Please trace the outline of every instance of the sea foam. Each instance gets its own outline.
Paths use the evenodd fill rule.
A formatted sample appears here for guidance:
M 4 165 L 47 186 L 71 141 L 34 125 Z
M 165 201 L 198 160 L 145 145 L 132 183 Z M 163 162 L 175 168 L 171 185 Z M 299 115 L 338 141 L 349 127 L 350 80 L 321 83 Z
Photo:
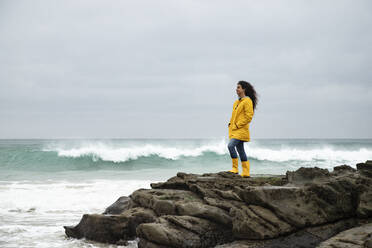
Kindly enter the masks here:
M 66 238 L 63 227 L 65 225 L 76 225 L 84 213 L 101 213 L 121 196 L 127 196 L 139 188 L 150 188 L 150 181 L 134 180 L 86 180 L 78 182 L 64 181 L 19 181 L 11 183 L 0 181 L 0 214 L 1 218 L 0 229 L 0 247 L 65 247 L 69 248 L 78 247 L 110 247 L 112 246 L 99 244 L 85 240 L 70 239 Z M 134 243 L 131 247 L 137 247 Z
M 168 159 L 176 160 L 183 156 L 186 157 L 196 157 L 200 156 L 205 152 L 213 152 L 219 155 L 226 154 L 226 144 L 223 140 L 217 143 L 207 144 L 195 147 L 186 147 L 178 146 L 180 147 L 161 145 L 155 144 L 133 145 L 125 147 L 118 147 L 100 142 L 94 143 L 85 143 L 77 147 L 71 148 L 67 148 L 56 145 L 45 148 L 42 151 L 54 151 L 58 153 L 58 156 L 65 157 L 73 157 L 75 158 L 85 156 L 92 156 L 92 159 L 96 161 L 100 159 L 104 161 L 123 162 L 130 160 L 135 160 L 141 157 L 147 157 L 153 155 Z
M 197 157 L 205 155 L 208 152 L 218 155 L 228 155 L 227 143 L 225 139 L 204 144 L 196 144 L 190 145 L 180 144 L 176 145 L 168 144 L 145 144 L 141 145 L 135 144 L 128 144 L 114 145 L 102 142 L 93 142 L 83 143 L 70 147 L 60 144 L 55 144 L 45 147 L 42 151 L 56 152 L 59 157 L 64 157 L 77 158 L 86 156 L 91 157 L 93 161 L 103 160 L 117 163 L 124 162 L 154 155 L 165 159 L 178 160 L 184 157 Z M 352 164 L 370 159 L 372 156 L 372 148 L 350 148 L 346 149 L 325 144 L 312 147 L 307 147 L 291 145 L 271 147 L 261 143 L 251 142 L 246 142 L 244 146 L 248 158 L 263 161 L 279 162 L 296 161 L 300 162 L 327 161 L 331 164 L 343 163 Z

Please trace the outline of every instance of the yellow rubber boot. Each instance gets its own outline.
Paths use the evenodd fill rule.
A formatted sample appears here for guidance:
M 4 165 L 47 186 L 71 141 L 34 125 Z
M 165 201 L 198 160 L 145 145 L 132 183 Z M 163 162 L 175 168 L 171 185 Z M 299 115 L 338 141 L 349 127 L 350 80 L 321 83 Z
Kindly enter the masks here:
M 241 176 L 244 177 L 250 177 L 250 171 L 249 173 L 250 166 L 249 161 L 242 161 L 242 168 L 243 170 Z
M 238 158 L 232 158 L 232 170 L 228 171 L 236 174 L 240 173 L 239 172 L 238 167 Z

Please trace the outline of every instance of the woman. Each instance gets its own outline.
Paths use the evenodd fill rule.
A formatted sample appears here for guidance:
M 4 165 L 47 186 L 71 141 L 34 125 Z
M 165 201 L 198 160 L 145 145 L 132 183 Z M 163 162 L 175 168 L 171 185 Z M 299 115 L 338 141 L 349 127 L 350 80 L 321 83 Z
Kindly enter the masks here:
M 249 162 L 245 153 L 244 148 L 244 142 L 250 141 L 249 124 L 253 117 L 257 102 L 258 101 L 256 91 L 250 83 L 243 81 L 238 81 L 236 92 L 239 98 L 239 99 L 234 102 L 233 107 L 232 115 L 230 121 L 228 125 L 229 129 L 229 142 L 228 147 L 232 161 L 232 170 L 228 171 L 237 174 L 239 173 L 238 166 L 238 157 L 235 148 L 237 149 L 242 165 L 242 177 L 250 177 L 249 168 Z

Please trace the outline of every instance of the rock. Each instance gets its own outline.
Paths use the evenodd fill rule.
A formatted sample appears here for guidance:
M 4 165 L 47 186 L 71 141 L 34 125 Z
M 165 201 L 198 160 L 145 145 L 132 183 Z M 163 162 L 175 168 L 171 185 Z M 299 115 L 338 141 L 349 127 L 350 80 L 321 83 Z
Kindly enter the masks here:
M 366 163 L 362 164 L 357 164 L 357 169 L 361 176 L 356 178 L 356 182 L 358 186 L 359 195 L 358 197 L 359 203 L 357 209 L 357 215 L 361 218 L 367 218 L 371 216 L 372 214 L 372 189 L 371 191 L 372 183 L 372 161 L 368 160 Z
M 364 247 L 368 248 L 372 248 L 372 237 L 371 237 L 367 238 L 367 239 L 364 244 Z
M 164 189 L 152 189 L 150 190 L 146 189 L 144 190 L 137 190 L 130 196 L 133 201 L 142 206 L 148 208 L 152 209 L 159 215 L 169 215 L 176 214 L 176 204 L 180 204 L 182 202 L 201 202 L 202 200 L 199 196 L 192 192 L 184 190 Z
M 173 177 L 167 180 L 167 182 L 153 183 L 150 184 L 153 189 L 161 188 L 164 189 L 175 189 L 188 190 L 188 187 L 184 179 L 180 177 L 176 176 L 177 177 Z
M 341 166 L 337 166 L 332 169 L 334 169 L 333 173 L 337 173 L 335 174 L 340 173 L 350 172 L 352 173 L 356 171 L 355 169 L 350 166 L 346 165 L 339 165 Z
M 159 245 L 161 244 L 156 244 L 147 240 L 142 238 L 142 239 L 139 240 L 138 244 L 138 248 L 169 248 L 169 246 Z
M 139 248 L 187 247 L 314 247 L 342 231 L 360 225 L 362 220 L 369 220 L 372 216 L 372 178 L 370 174 L 371 162 L 357 164 L 357 170 L 346 165 L 336 166 L 331 173 L 327 170 L 318 168 L 303 168 L 278 176 L 245 178 L 228 172 L 210 173 L 199 175 L 180 172 L 165 182 L 151 184 L 152 189 L 138 189 L 128 197 L 120 198 L 101 215 L 85 215 L 76 227 L 65 227 L 67 236 L 88 239 L 115 244 L 122 244 L 137 237 Z M 365 245 L 369 244 L 370 240 L 366 238 Z
M 310 233 L 315 236 L 319 238 L 320 242 L 326 240 L 335 235 L 343 231 L 354 227 L 359 225 L 360 224 L 358 219 L 354 218 L 349 218 L 351 219 L 345 219 L 332 223 L 318 226 L 305 228 L 306 232 Z
M 190 202 L 186 203 L 181 203 L 177 204 L 177 212 L 181 215 L 185 215 L 198 217 L 207 219 L 211 221 L 225 225 L 227 226 L 225 227 L 230 227 L 232 222 L 231 218 L 227 212 L 226 211 L 214 206 L 212 206 L 198 202 Z
M 143 223 L 150 223 L 156 221 L 157 217 L 154 211 L 153 210 L 141 207 L 136 207 L 126 211 L 126 212 L 121 215 L 126 216 L 127 216 L 128 220 L 128 235 L 130 239 L 136 235 L 136 230 L 137 226 Z
M 359 163 L 356 165 L 357 169 L 360 173 L 366 175 L 364 176 L 372 177 L 372 161 L 370 160 L 369 160 L 364 163 Z
M 216 248 L 301 248 L 311 248 L 315 247 L 325 240 L 331 237 L 340 232 L 353 227 L 359 224 L 357 220 L 353 218 L 349 219 L 343 220 L 333 223 L 314 227 L 306 228 L 297 232 L 292 233 L 286 236 L 281 236 L 273 239 L 259 240 L 240 240 L 225 244 L 216 246 Z
M 239 240 L 233 242 L 215 246 L 215 248 L 263 248 L 267 242 L 268 241 L 262 240 L 257 241 L 255 240 Z
M 311 168 L 302 167 L 297 170 L 293 172 L 289 171 L 287 171 L 286 176 L 289 184 L 298 184 L 302 185 L 313 181 L 316 180 L 329 179 L 330 175 L 329 171 L 326 169 L 322 169 L 317 167 Z
M 372 223 L 370 223 L 344 231 L 329 239 L 321 243 L 318 247 L 321 248 L 331 248 L 335 247 L 342 248 L 362 248 L 370 246 L 371 243 L 370 243 L 372 235 Z
M 147 247 L 148 242 L 151 240 L 152 246 L 157 247 L 153 244 L 159 244 L 168 247 L 212 247 L 216 245 L 232 241 L 232 234 L 222 225 L 200 218 L 188 216 L 170 216 L 166 215 L 159 218 L 158 222 L 140 225 L 137 229 L 137 234 L 145 240 L 144 244 L 139 245 L 139 247 Z
M 357 210 L 357 215 L 362 218 L 367 218 L 371 216 L 372 216 L 372 203 L 371 205 L 372 199 L 372 193 L 369 189 L 369 191 L 366 190 L 359 195 L 359 204 Z M 370 182 L 369 187 L 371 187 L 372 183 L 371 184 Z
M 107 208 L 106 209 L 103 214 L 120 214 L 124 211 L 128 209 L 130 205 L 130 198 L 125 196 L 122 196 L 115 202 Z
M 188 230 L 181 228 L 176 227 L 175 225 L 169 222 L 165 218 L 160 217 L 156 223 L 152 223 L 142 224 L 138 226 L 137 231 L 137 235 L 142 239 L 153 242 L 153 243 L 158 244 L 165 246 L 172 247 L 201 247 L 201 242 L 200 237 L 196 234 Z M 146 247 L 140 244 L 139 248 Z
M 85 214 L 79 224 L 73 227 L 69 226 L 64 226 L 65 230 L 67 236 L 77 238 L 79 239 L 84 237 L 88 239 L 104 243 L 115 243 L 119 241 L 134 239 L 136 235 L 136 229 L 139 224 L 143 223 L 154 222 L 156 219 L 156 215 L 152 210 L 139 207 L 127 210 L 125 213 L 118 215 L 113 215 Z
M 292 226 L 277 217 L 271 210 L 264 208 L 260 206 L 252 205 L 242 206 L 241 208 L 237 208 L 233 207 L 230 211 L 230 215 L 234 218 L 232 220 L 233 226 L 232 228 L 234 237 L 238 239 L 240 238 L 257 240 L 258 239 L 265 239 L 274 238 L 279 236 L 290 232 L 294 230 Z
M 237 190 L 238 195 L 248 204 L 257 205 L 270 210 L 279 218 L 297 228 L 301 228 L 312 225 L 318 225 L 336 221 L 344 218 L 348 218 L 355 215 L 357 207 L 359 194 L 359 189 L 355 181 L 351 178 L 347 176 L 340 176 L 333 178 L 329 178 L 328 181 L 307 183 L 307 186 L 303 186 L 289 187 L 285 186 L 275 187 L 274 186 L 268 187 L 249 187 L 241 188 Z
M 125 231 L 128 227 L 128 221 L 126 217 L 120 216 L 109 216 L 94 214 L 85 214 L 82 219 L 78 225 L 74 227 L 64 226 L 67 236 L 77 238 L 79 239 L 84 237 L 88 239 L 93 240 L 104 243 L 115 243 L 121 239 L 125 236 Z

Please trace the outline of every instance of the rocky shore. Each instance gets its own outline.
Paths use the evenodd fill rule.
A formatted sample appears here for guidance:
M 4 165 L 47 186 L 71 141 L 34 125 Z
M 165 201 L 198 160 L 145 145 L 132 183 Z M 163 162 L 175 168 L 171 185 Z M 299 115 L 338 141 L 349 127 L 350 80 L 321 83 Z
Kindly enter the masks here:
M 67 237 L 84 238 L 100 242 L 121 245 L 125 245 L 128 240 L 139 239 L 138 248 L 190 247 L 216 247 L 220 248 L 247 247 L 372 247 L 372 161 L 356 164 L 357 169 L 344 165 L 334 167 L 333 171 L 317 168 L 302 168 L 282 176 L 244 178 L 228 172 L 210 173 L 200 175 L 180 173 L 164 182 L 151 184 L 152 189 L 138 189 L 128 197 L 121 197 L 101 214 L 84 214 L 78 226 L 64 226 Z

